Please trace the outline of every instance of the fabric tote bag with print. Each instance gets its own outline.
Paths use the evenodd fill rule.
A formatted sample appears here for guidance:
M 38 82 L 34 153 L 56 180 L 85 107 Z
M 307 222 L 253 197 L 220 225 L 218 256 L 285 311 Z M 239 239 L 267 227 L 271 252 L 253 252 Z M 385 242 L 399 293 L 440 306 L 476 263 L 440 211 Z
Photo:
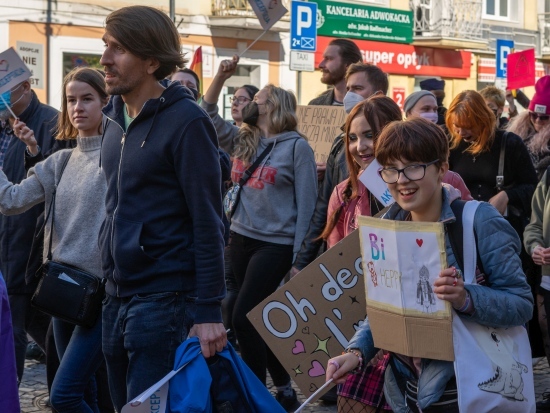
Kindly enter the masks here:
M 455 357 L 454 366 L 458 390 L 458 399 L 460 412 L 536 413 L 536 405 L 530 345 L 526 329 L 522 326 L 507 328 L 491 328 L 460 317 L 453 311 L 453 337 Z M 476 249 L 473 227 L 474 214 L 479 204 L 476 200 L 465 203 L 463 214 L 464 260 L 464 283 L 475 283 Z

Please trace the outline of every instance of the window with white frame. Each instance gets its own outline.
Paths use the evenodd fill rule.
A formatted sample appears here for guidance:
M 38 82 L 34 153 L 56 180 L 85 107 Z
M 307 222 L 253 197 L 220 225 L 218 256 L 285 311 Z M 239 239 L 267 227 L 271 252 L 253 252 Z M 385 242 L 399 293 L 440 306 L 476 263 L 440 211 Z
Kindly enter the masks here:
M 483 0 L 483 10 L 484 18 L 511 21 L 517 20 L 517 13 L 518 9 L 517 4 L 517 0 Z

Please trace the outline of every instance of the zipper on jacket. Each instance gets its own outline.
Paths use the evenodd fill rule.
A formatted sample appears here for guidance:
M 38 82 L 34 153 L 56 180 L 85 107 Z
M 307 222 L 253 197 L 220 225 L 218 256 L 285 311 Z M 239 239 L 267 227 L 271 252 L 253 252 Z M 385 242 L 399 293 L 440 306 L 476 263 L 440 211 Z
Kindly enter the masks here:
M 118 168 L 117 177 L 116 203 L 115 208 L 113 212 L 113 220 L 111 228 L 111 253 L 114 262 L 113 244 L 114 246 L 114 227 L 115 219 L 118 208 L 121 172 L 122 159 L 123 155 L 124 147 L 126 136 L 126 132 L 123 132 L 121 140 L 121 148 Z M 119 297 L 119 288 L 118 283 L 115 282 L 116 285 L 117 297 Z M 113 278 L 115 281 L 116 268 L 113 271 Z
M 117 176 L 116 204 L 115 208 L 113 212 L 113 216 L 110 231 L 111 232 L 110 237 L 110 252 L 114 264 L 114 254 L 113 250 L 114 232 L 114 226 L 115 218 L 118 207 L 119 192 L 120 176 L 121 165 L 125 139 L 126 137 L 126 133 L 120 124 L 112 119 L 105 115 L 109 120 L 120 127 L 123 132 L 121 142 L 121 150 Z M 120 298 L 119 291 L 119 286 L 116 280 L 116 267 L 113 270 L 113 281 L 116 287 L 116 296 Z

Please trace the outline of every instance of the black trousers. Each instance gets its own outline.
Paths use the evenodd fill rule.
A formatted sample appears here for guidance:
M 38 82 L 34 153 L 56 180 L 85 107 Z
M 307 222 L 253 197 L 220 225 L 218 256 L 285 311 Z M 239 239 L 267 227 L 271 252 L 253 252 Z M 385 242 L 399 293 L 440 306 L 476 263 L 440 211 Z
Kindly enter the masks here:
M 231 258 L 233 271 L 240 289 L 233 310 L 233 325 L 236 331 L 242 358 L 261 381 L 266 384 L 266 367 L 269 371 L 275 386 L 283 386 L 290 382 L 290 376 L 268 347 L 245 315 L 275 291 L 292 265 L 293 253 L 293 246 L 277 244 L 254 239 L 232 232 L 231 237 Z

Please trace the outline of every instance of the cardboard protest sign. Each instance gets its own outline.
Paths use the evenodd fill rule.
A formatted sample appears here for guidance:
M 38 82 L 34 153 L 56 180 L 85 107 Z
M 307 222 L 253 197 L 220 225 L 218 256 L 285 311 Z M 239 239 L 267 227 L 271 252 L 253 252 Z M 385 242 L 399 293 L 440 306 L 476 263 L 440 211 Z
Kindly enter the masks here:
M 317 162 L 326 162 L 333 142 L 342 132 L 341 127 L 345 124 L 346 114 L 343 106 L 317 106 L 310 105 L 306 106 L 297 106 L 298 126 L 299 131 L 306 136 L 310 145 L 314 151 Z
M 0 94 L 3 93 L 31 77 L 31 73 L 20 57 L 12 47 L 0 53 Z
M 359 225 L 367 301 L 367 309 L 375 345 L 380 348 L 408 356 L 453 361 L 454 357 L 452 334 L 452 319 L 450 302 L 438 299 L 433 290 L 433 285 L 441 270 L 447 268 L 443 224 L 439 223 L 424 223 L 384 220 L 361 216 L 359 220 Z
M 344 350 L 358 327 L 364 321 L 366 314 L 365 294 L 358 231 L 354 231 L 340 242 L 319 257 L 302 271 L 256 307 L 247 316 L 253 325 L 305 395 L 309 396 L 325 383 L 325 369 L 329 359 L 338 355 Z
M 386 184 L 382 179 L 378 173 L 378 171 L 381 167 L 377 160 L 375 158 L 366 169 L 360 174 L 359 179 L 362 182 L 372 195 L 373 195 L 385 206 L 391 205 L 394 201 L 394 200 Z
M 534 48 L 514 53 L 508 54 L 507 59 L 507 89 L 512 90 L 528 86 L 531 86 L 535 84 L 535 57 Z
M 284 6 L 282 0 L 249 0 L 249 2 L 256 15 L 257 16 L 262 27 L 266 31 L 270 29 L 278 20 L 285 15 L 288 11 Z

